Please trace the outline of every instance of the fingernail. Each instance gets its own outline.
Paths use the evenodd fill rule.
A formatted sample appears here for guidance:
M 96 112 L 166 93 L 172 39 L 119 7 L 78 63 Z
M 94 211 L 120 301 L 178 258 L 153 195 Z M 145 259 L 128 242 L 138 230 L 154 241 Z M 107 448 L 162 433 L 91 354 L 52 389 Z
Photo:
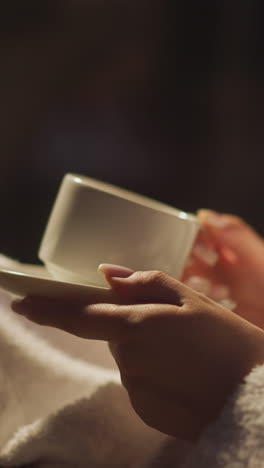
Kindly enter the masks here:
M 204 223 L 215 228 L 220 228 L 220 229 L 230 225 L 230 220 L 225 218 L 224 216 L 213 211 L 209 210 L 199 210 L 198 215 L 200 220 Z
M 198 276 L 192 276 L 186 280 L 185 283 L 188 286 L 198 292 L 208 295 L 210 291 L 210 282 L 205 278 Z
M 193 251 L 194 255 L 199 259 L 206 264 L 210 266 L 214 266 L 217 262 L 219 257 L 216 251 L 213 249 L 201 244 L 197 244 L 194 248 Z
M 111 264 L 100 264 L 98 268 L 98 271 L 108 277 L 115 278 L 113 277 L 122 278 L 127 278 L 131 276 L 134 272 L 132 269 L 125 267 L 117 265 Z

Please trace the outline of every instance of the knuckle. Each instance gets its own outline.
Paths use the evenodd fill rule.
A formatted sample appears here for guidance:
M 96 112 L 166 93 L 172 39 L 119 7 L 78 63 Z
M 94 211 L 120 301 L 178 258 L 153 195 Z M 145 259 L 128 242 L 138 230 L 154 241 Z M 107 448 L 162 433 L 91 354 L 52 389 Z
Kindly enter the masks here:
M 157 270 L 152 270 L 154 271 L 149 271 L 139 272 L 139 276 L 140 282 L 144 284 L 145 285 L 152 285 L 159 284 L 165 280 L 167 276 L 164 272 Z
M 156 270 L 154 271 L 149 272 L 149 276 L 148 281 L 149 282 L 153 284 L 155 284 L 163 282 L 165 279 L 166 281 L 167 276 L 164 272 Z

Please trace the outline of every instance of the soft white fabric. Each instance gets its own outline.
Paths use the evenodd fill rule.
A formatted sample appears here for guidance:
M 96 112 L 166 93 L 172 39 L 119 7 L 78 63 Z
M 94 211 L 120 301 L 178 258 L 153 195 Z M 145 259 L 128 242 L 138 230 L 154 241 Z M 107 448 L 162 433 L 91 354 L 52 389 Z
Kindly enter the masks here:
M 23 466 L 28 464 L 36 466 L 53 466 L 54 463 L 71 466 L 107 466 L 120 467 L 133 466 L 134 461 L 139 466 L 153 456 L 162 446 L 165 437 L 144 425 L 131 409 L 126 393 L 120 385 L 118 372 L 101 368 L 74 359 L 53 348 L 24 328 L 4 303 L 2 297 L 2 304 L 0 308 L 0 406 L 1 421 L 0 430 L 0 464 L 7 466 Z
M 126 392 L 120 384 L 119 373 L 109 358 L 110 354 L 105 344 L 81 340 L 63 332 L 45 327 L 39 327 L 11 312 L 10 304 L 11 296 L 0 290 L 0 465 L 5 467 L 28 466 L 41 468 L 68 467 L 94 467 L 137 468 L 153 466 L 162 466 L 168 451 L 173 455 L 165 466 L 173 467 L 181 461 L 186 452 L 188 445 L 173 440 L 146 426 L 133 411 Z M 55 348 L 52 342 L 69 351 L 73 356 Z M 9 266 L 9 260 L 0 256 L 0 263 Z M 72 356 L 85 357 L 86 353 L 86 362 Z M 93 363 L 88 362 L 92 356 Z
M 126 393 L 120 385 L 119 378 L 105 344 L 81 340 L 60 331 L 34 325 L 15 315 L 10 309 L 10 296 L 0 290 L 0 466 L 6 467 L 57 468 L 65 467 L 153 468 L 175 468 L 181 466 L 191 448 L 188 444 L 167 437 L 147 427 L 133 412 Z M 202 436 L 185 461 L 184 468 L 264 468 L 264 365 L 253 371 L 230 399 L 219 418 Z M 68 353 L 55 348 L 52 342 L 57 344 Z M 0 261 L 9 263 L 3 256 Z
M 218 420 L 204 433 L 184 468 L 264 468 L 264 366 L 259 366 L 253 370 L 229 400 Z

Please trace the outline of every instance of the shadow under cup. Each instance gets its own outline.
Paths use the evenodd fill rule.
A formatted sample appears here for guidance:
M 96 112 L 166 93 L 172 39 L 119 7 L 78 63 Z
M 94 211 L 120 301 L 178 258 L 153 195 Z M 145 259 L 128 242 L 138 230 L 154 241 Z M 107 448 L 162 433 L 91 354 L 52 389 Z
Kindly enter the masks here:
M 135 270 L 161 270 L 174 277 L 179 278 L 187 259 L 200 226 L 196 217 L 151 199 L 87 177 L 71 174 L 67 174 L 63 179 L 42 240 L 39 252 L 39 257 L 44 263 L 53 277 L 60 280 L 102 286 L 106 285 L 104 278 L 96 270 L 101 263 L 110 263 L 124 266 Z

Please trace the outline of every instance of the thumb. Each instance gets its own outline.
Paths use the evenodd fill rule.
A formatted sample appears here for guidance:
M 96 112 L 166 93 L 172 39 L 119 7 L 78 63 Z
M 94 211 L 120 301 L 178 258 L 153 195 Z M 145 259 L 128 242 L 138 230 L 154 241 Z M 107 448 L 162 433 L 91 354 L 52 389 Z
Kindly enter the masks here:
M 264 257 L 264 241 L 251 227 L 238 217 L 226 214 L 222 214 L 207 210 L 199 210 L 198 215 L 199 219 L 215 242 L 223 257 L 230 263 L 236 264 L 237 263 L 252 265 L 252 263 L 257 263 L 259 258 Z
M 105 264 L 100 264 L 98 271 L 103 274 L 113 290 L 126 301 L 132 301 L 135 303 L 140 303 L 144 302 L 151 303 L 164 303 L 173 304 L 179 306 L 183 305 L 184 301 L 184 297 L 192 290 L 182 283 L 160 271 L 139 271 L 135 272 L 132 270 L 121 266 Z

